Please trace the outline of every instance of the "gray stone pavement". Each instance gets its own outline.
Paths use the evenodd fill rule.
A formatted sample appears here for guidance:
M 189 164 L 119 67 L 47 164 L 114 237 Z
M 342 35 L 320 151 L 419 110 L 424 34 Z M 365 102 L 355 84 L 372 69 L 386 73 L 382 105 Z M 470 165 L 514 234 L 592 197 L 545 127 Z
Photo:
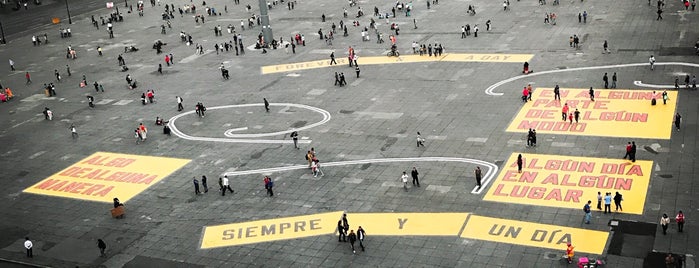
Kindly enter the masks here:
M 384 54 L 389 45 L 360 41 L 359 29 L 348 25 L 350 37 L 336 36 L 333 48 L 317 41 L 317 28 L 330 29 L 330 21 L 340 21 L 345 2 L 301 1 L 292 12 L 281 7 L 270 10 L 275 36 L 287 39 L 296 32 L 306 35 L 307 45 L 293 54 L 278 50 L 264 55 L 252 50 L 237 58 L 231 51 L 216 57 L 212 44 L 233 38 L 213 36 L 212 26 L 240 25 L 239 20 L 248 17 L 243 5 L 257 6 L 255 1 L 243 0 L 240 5 L 229 4 L 227 13 L 196 26 L 191 15 L 174 19 L 167 35 L 160 35 L 160 11 L 146 3 L 146 17 L 126 13 L 124 23 L 115 23 L 115 39 L 109 39 L 102 25 L 98 31 L 90 25 L 89 14 L 76 15 L 70 40 L 53 35 L 47 46 L 32 47 L 29 35 L 0 47 L 1 85 L 12 88 L 17 99 L 1 105 L 0 162 L 6 171 L 2 175 L 0 258 L 56 267 L 138 267 L 173 266 L 172 262 L 213 267 L 250 266 L 281 267 L 333 266 L 430 267 L 561 267 L 560 251 L 455 237 L 389 236 L 368 236 L 368 251 L 354 255 L 331 235 L 202 250 L 199 246 L 203 226 L 339 211 L 356 212 L 470 212 L 477 215 L 607 231 L 610 218 L 656 223 L 661 214 L 684 210 L 688 219 L 687 232 L 678 234 L 673 224 L 667 237 L 658 229 L 652 248 L 658 251 L 697 255 L 697 236 L 693 230 L 697 199 L 696 162 L 697 92 L 681 91 L 677 106 L 684 119 L 683 129 L 669 140 L 637 139 L 640 159 L 655 161 L 643 215 L 594 213 L 593 224 L 581 227 L 579 210 L 487 202 L 472 193 L 474 165 L 440 163 L 369 164 L 360 166 L 324 168 L 325 176 L 318 180 L 303 170 L 271 174 L 277 181 L 274 198 L 265 197 L 260 175 L 232 177 L 233 195 L 222 197 L 213 192 L 194 197 L 191 176 L 208 175 L 210 183 L 223 172 L 305 164 L 303 151 L 314 146 L 322 162 L 377 158 L 436 156 L 473 158 L 501 165 L 514 152 L 609 158 L 619 158 L 628 139 L 540 134 L 537 148 L 525 148 L 524 134 L 504 131 L 520 108 L 520 89 L 526 82 L 539 86 L 600 87 L 603 70 L 587 70 L 531 77 L 498 87 L 504 96 L 485 95 L 484 88 L 520 73 L 521 63 L 480 63 L 434 62 L 362 66 L 362 79 L 355 79 L 353 69 L 342 66 L 261 76 L 259 66 L 324 59 L 332 48 L 339 57 L 354 45 L 361 57 Z M 425 1 L 416 1 L 412 17 L 397 16 L 401 29 L 399 48 L 407 55 L 411 41 L 444 44 L 447 53 L 532 53 L 531 67 L 536 71 L 613 64 L 646 62 L 651 53 L 661 62 L 698 62 L 697 57 L 686 53 L 698 38 L 697 13 L 680 11 L 680 1 L 668 2 L 663 21 L 655 21 L 654 8 L 637 1 L 564 1 L 558 6 L 540 6 L 534 1 L 511 1 L 511 11 L 504 12 L 499 1 L 442 1 L 427 11 Z M 192 141 L 162 135 L 152 123 L 156 116 L 169 118 L 177 114 L 175 96 L 183 96 L 187 110 L 200 100 L 208 106 L 260 103 L 263 97 L 273 102 L 299 103 L 325 109 L 333 115 L 328 123 L 299 133 L 313 142 L 299 151 L 288 144 L 219 143 Z M 127 218 L 118 221 L 109 217 L 110 204 L 22 193 L 24 189 L 97 151 L 193 159 L 190 163 L 127 202 Z M 271 130 L 315 122 L 320 116 L 301 110 L 282 115 L 277 108 L 268 114 L 260 108 L 211 111 L 202 119 L 191 116 L 178 119 L 178 127 L 188 134 L 222 138 L 224 130 L 234 127 Z M 698 72 L 695 67 L 659 66 L 652 72 L 645 67 L 617 68 L 620 88 L 634 88 L 635 79 L 651 84 L 671 84 L 675 75 Z M 128 90 L 115 61 L 123 46 L 133 44 L 142 50 L 124 54 L 131 75 L 141 84 L 137 90 Z M 397 186 L 400 172 L 416 165 L 423 175 L 422 186 L 405 192 Z M 176 64 L 158 75 L 155 70 L 164 57 L 149 48 L 157 38 L 166 42 L 165 52 L 174 54 Z M 642 267 L 643 259 L 608 254 L 609 267 Z M 53 69 L 61 71 L 64 81 L 57 83 L 57 98 L 42 98 L 42 83 L 53 82 Z M 204 56 L 193 56 L 195 50 L 179 41 L 178 31 L 187 32 L 208 50 Z M 152 128 L 147 142 L 136 146 L 133 141 L 133 130 L 140 121 Z M 359 20 L 365 26 L 375 4 L 385 12 L 393 2 L 359 1 L 367 16 Z M 460 24 L 480 24 L 479 38 L 459 39 Z M 105 85 L 105 93 L 93 93 L 91 87 L 77 87 L 82 74 Z M 35 259 L 25 259 L 21 243 L 25 235 L 35 240 Z M 344 71 L 351 86 L 341 88 L 332 86 L 332 72 Z M 140 105 L 141 92 L 155 88 L 157 104 Z M 260 26 L 242 32 L 246 46 L 252 45 Z M 543 25 L 544 12 L 558 13 L 558 26 Z M 101 259 L 95 241 L 99 237 L 108 243 L 107 257 Z M 231 73 L 231 79 L 223 82 L 216 67 L 223 61 Z M 429 139 L 425 148 L 414 148 L 416 130 Z M 581 49 L 566 47 L 571 34 L 581 35 Z M 54 121 L 44 121 L 40 111 L 46 106 L 54 110 Z M 66 46 L 77 48 L 77 60 L 63 59 Z M 590 14 L 587 24 L 578 24 L 576 14 L 584 10 Z M 81 136 L 71 141 L 68 125 L 75 123 Z M 88 109 L 85 94 L 96 96 L 97 108 Z M 24 86 L 24 71 L 32 72 L 33 85 Z M 477 16 L 465 15 L 468 3 L 477 6 Z M 601 54 L 603 41 L 608 39 L 612 54 Z M 658 143 L 657 154 L 639 148 Z M 14 59 L 17 72 L 9 72 L 8 58 Z M 381 32 L 389 34 L 384 20 L 378 20 Z M 493 22 L 492 32 L 485 32 L 485 20 Z M 95 48 L 102 45 L 105 56 L 98 57 Z M 71 65 L 72 77 L 65 75 L 65 64 Z M 207 2 L 223 12 L 223 3 Z M 325 24 L 319 21 L 323 13 L 329 18 Z M 412 18 L 420 28 L 412 30 Z M 109 13 L 101 9 L 95 16 Z

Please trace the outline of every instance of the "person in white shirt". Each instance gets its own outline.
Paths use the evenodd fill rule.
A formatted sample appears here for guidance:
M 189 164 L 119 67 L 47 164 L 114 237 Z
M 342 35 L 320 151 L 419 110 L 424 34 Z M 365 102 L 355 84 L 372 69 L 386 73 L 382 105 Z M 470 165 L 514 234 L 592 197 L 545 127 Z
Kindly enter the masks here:
M 26 248 L 27 257 L 32 258 L 33 256 L 32 247 L 33 249 L 33 244 L 29 237 L 25 237 L 24 247 Z
M 222 196 L 225 196 L 226 190 L 228 190 L 232 193 L 234 193 L 234 192 L 230 186 L 229 184 L 229 180 L 227 176 L 228 175 L 225 175 L 222 180 L 222 186 L 223 184 L 222 192 Z
M 401 175 L 401 179 L 404 185 L 404 189 L 407 191 L 408 176 L 406 172 L 404 170 L 402 177 Z

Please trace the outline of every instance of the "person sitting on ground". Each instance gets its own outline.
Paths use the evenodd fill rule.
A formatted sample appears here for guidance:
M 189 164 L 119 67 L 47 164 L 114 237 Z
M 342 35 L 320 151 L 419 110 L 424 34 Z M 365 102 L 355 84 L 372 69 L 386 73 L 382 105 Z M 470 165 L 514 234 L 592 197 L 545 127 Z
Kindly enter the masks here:
M 159 126 L 162 125 L 163 125 L 163 119 L 159 117 L 156 117 L 155 124 Z

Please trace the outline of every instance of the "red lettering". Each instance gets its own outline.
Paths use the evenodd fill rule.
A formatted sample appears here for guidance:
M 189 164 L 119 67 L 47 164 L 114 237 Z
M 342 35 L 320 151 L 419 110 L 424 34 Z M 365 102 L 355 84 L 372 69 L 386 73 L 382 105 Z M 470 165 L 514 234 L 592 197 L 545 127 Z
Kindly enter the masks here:
M 116 167 L 122 168 L 136 161 L 136 159 L 122 158 L 116 158 L 109 162 L 110 163 L 105 164 L 105 166 Z
M 504 186 L 504 184 L 498 184 L 496 187 L 495 191 L 493 193 L 494 196 L 509 196 L 506 194 L 501 193 L 502 190 Z
M 152 175 L 144 179 L 139 182 L 141 184 L 145 184 L 149 185 L 150 184 L 159 177 L 156 175 Z
M 532 187 L 527 196 L 530 199 L 539 199 L 543 198 L 545 191 L 546 193 L 546 188 L 540 187 Z
M 562 200 L 561 191 L 559 188 L 555 188 L 551 190 L 551 192 L 543 199 L 545 200 L 549 200 L 553 199 L 557 201 L 561 201 Z
M 105 188 L 94 194 L 91 196 L 99 196 L 103 197 L 107 195 L 114 187 L 115 186 L 110 186 L 106 188 Z
M 626 174 L 627 175 L 643 176 L 643 172 L 642 169 L 640 165 L 633 165 Z
M 90 168 L 81 168 L 77 170 L 70 175 L 70 177 L 79 178 L 80 178 L 81 174 L 87 171 L 93 170 Z
M 48 179 L 44 181 L 43 181 L 39 184 L 33 187 L 35 188 L 45 190 L 55 184 L 61 182 L 61 180 L 52 179 Z
M 95 185 L 93 185 L 82 193 L 84 195 L 92 195 L 93 193 L 94 192 L 99 190 L 104 187 L 105 187 L 105 185 L 97 184 Z
M 81 163 L 85 164 L 98 165 L 102 165 L 102 161 L 103 163 L 106 159 L 110 159 L 109 158 L 108 156 L 100 156 L 98 155 L 94 157 L 83 162 Z
M 558 174 L 554 173 L 552 173 L 544 179 L 541 183 L 542 184 L 547 184 L 558 185 Z
M 503 177 L 502 181 L 508 181 L 515 182 L 517 181 L 516 177 L 517 178 L 519 173 L 517 171 L 509 170 L 507 171 L 506 171 L 504 176 Z
M 71 176 L 72 173 L 82 168 L 74 166 L 73 166 L 68 168 L 59 174 L 59 176 Z

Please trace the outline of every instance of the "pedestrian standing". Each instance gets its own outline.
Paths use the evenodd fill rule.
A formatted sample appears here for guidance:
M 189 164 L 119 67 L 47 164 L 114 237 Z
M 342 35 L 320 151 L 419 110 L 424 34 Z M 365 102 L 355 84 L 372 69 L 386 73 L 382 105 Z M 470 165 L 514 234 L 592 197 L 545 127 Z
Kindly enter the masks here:
M 195 191 L 195 195 L 197 195 L 201 193 L 200 190 L 199 185 L 199 181 L 194 177 L 193 176 L 193 180 L 192 180 L 194 184 Z
M 28 238 L 30 237 L 25 237 L 24 248 L 25 246 L 27 257 L 32 258 L 33 258 L 33 250 L 32 252 L 33 245 L 32 241 Z
M 416 168 L 417 167 L 413 167 L 412 172 L 411 170 L 412 182 L 414 186 L 420 187 L 419 180 L 418 176 L 419 174 Z
M 517 159 L 518 173 L 522 173 L 523 161 L 522 155 L 520 154 L 519 154 Z
M 270 111 L 269 106 L 269 102 L 265 99 L 267 98 L 263 98 L 264 104 L 264 105 L 266 112 L 269 112 Z
M 348 236 L 350 244 L 353 254 L 357 253 L 356 252 L 355 250 L 354 243 L 355 243 L 357 239 L 357 235 L 354 232 L 354 230 L 350 230 L 349 236 Z
M 229 184 L 229 180 L 227 176 L 228 175 L 224 175 L 224 176 L 222 180 L 222 196 L 225 196 L 226 190 L 230 191 L 231 193 L 235 193 L 234 192 L 230 186 Z
M 27 72 L 25 74 L 26 81 L 26 85 L 30 84 L 32 83 L 30 74 L 31 73 Z
M 70 69 L 69 65 L 66 65 L 66 69 L 68 76 L 71 76 L 72 75 Z
M 294 144 L 294 147 L 297 149 L 301 149 L 298 146 L 298 135 L 297 131 L 293 131 L 290 135 L 290 136 L 293 140 Z
M 589 92 L 589 94 L 591 101 L 594 101 L 595 93 L 594 89 L 592 88 L 594 87 L 590 87 Z
M 566 121 L 567 116 L 569 109 L 569 107 L 566 102 L 562 108 L 562 120 L 565 121 Z
M 611 52 L 610 51 L 608 48 L 608 42 L 606 39 L 603 44 L 603 54 L 607 54 Z
M 102 48 L 99 46 L 97 46 L 97 48 L 98 56 L 102 56 L 103 55 L 102 52 Z
M 621 203 L 623 200 L 623 199 L 622 195 L 618 192 L 616 192 L 614 197 L 613 199 L 615 203 L 615 212 L 621 210 L 623 211 Z
M 610 192 L 607 192 L 604 198 L 605 207 L 604 211 L 605 215 L 607 213 L 612 213 L 611 211 L 611 207 L 612 197 Z
M 616 72 L 614 72 L 612 77 L 612 81 L 611 88 L 616 88 L 617 79 L 617 75 Z
M 630 157 L 632 162 L 635 162 L 636 160 L 636 156 L 637 148 L 635 142 L 636 141 L 632 141 L 631 152 Z
M 668 226 L 670 222 L 670 220 L 667 214 L 663 214 L 663 215 L 660 220 L 660 224 L 662 228 L 663 232 L 663 235 L 666 235 L 667 233 Z
M 583 210 L 585 214 L 584 219 L 585 224 L 589 224 L 590 223 L 591 215 L 591 211 L 590 206 L 591 202 L 589 199 L 585 205 L 584 204 Z
M 605 89 L 608 89 L 609 81 L 608 82 L 608 77 L 607 73 L 604 73 L 603 78 L 604 85 Z
M 71 132 L 71 134 L 73 139 L 77 139 L 78 137 L 78 133 L 75 126 L 73 125 L 75 124 L 71 124 L 71 126 L 69 128 Z
M 675 218 L 678 226 L 678 232 L 683 232 L 683 227 L 685 222 L 685 218 L 683 213 L 680 209 L 679 211 Z
M 598 210 L 602 210 L 602 205 L 603 195 L 602 197 L 601 192 L 598 191 L 597 198 L 597 208 Z
M 663 91 L 661 96 L 663 100 L 663 101 L 664 106 L 669 98 L 668 94 L 666 90 Z
M 554 89 L 554 100 L 559 100 L 560 102 L 560 88 L 558 84 L 557 84 Z
M 163 74 L 162 71 L 162 64 L 158 64 L 158 67 L 157 72 L 162 75 Z
M 360 71 L 359 67 L 355 65 L 356 78 L 359 78 L 360 76 Z
M 202 175 L 202 180 L 201 180 L 203 188 L 204 188 L 204 193 L 208 193 L 207 177 L 204 175 Z
M 578 123 L 579 121 L 580 111 L 576 108 L 574 112 L 573 111 L 575 122 Z
M 403 181 L 404 190 L 407 191 L 408 176 L 405 171 L 404 171 L 401 177 L 402 183 Z
M 359 241 L 360 245 L 362 251 L 365 251 L 365 246 L 364 248 L 363 242 L 365 238 L 366 234 L 364 229 L 360 226 L 359 226 L 357 230 L 357 237 Z M 680 212 L 681 214 L 681 211 Z
M 223 188 L 222 177 L 219 177 L 218 183 L 219 185 L 219 191 L 223 191 L 224 190 Z
M 14 61 L 11 59 L 9 59 L 9 64 L 11 68 L 11 71 L 15 71 L 14 65 Z
M 178 111 L 182 111 L 183 109 L 183 103 L 182 105 L 183 99 L 181 97 L 177 96 L 176 97 L 176 98 L 178 106 Z
M 267 186 L 267 192 L 269 195 L 270 196 L 274 196 L 273 189 L 274 183 L 272 179 L 268 177 Z
M 105 256 L 106 244 L 102 239 L 98 239 L 97 243 L 100 251 L 100 256 L 103 257 Z
M 478 165 L 474 170 L 476 181 L 476 185 L 478 188 L 479 189 L 481 188 L 482 184 L 481 185 L 482 173 L 481 169 Z
M 678 113 L 680 112 L 677 112 L 674 119 L 674 123 L 677 130 L 678 131 L 680 131 L 681 123 L 681 118 L 682 118 L 680 114 Z
M 654 70 L 654 64 L 656 61 L 653 55 L 651 55 L 649 59 L 650 69 L 653 70 Z

